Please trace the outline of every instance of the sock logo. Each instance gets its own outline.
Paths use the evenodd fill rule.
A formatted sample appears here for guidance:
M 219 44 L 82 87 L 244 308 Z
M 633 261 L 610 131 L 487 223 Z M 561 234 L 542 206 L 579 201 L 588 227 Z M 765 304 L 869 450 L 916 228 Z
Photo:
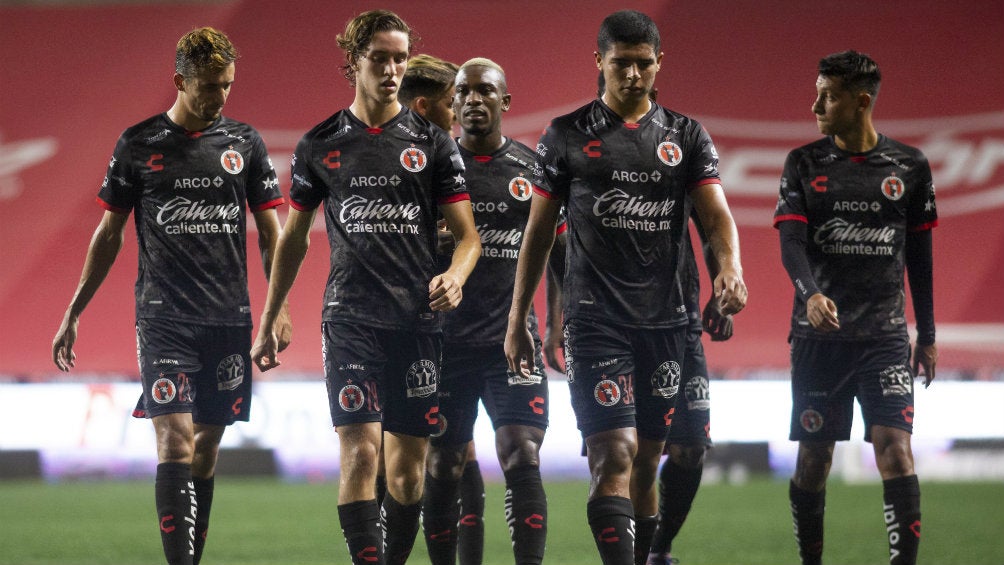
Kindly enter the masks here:
M 176 528 L 173 524 L 169 525 L 174 518 L 173 514 L 162 517 L 160 521 L 160 530 L 165 533 L 169 533 L 173 532 Z
M 900 555 L 900 551 L 898 547 L 901 537 L 899 530 L 900 525 L 897 521 L 895 510 L 893 504 L 884 504 L 884 520 L 887 526 L 887 530 L 890 556 L 890 562 L 892 562 Z
M 480 520 L 477 514 L 470 513 L 463 516 L 459 521 L 460 525 L 472 527 L 477 526 Z
M 361 561 L 370 562 L 378 562 L 377 549 L 375 546 L 367 546 L 356 553 L 356 557 Z
M 616 532 L 616 528 L 612 527 L 607 527 L 600 531 L 600 532 L 597 536 L 597 541 L 605 543 L 616 543 L 620 541 L 620 536 L 614 535 Z
M 527 517 L 524 521 L 526 525 L 533 529 L 542 529 L 544 520 L 543 516 L 539 514 L 535 513 Z

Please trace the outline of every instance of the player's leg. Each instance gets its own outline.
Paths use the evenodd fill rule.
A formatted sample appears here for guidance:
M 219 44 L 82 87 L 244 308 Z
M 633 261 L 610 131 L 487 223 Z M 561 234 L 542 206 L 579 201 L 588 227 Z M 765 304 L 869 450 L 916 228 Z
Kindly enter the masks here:
M 474 441 L 469 441 L 466 461 L 460 484 L 460 496 L 461 516 L 458 526 L 458 556 L 460 565 L 477 565 L 483 562 L 484 546 L 484 532 L 485 486 L 477 458 Z
M 816 565 L 821 563 L 824 534 L 825 487 L 832 460 L 834 442 L 818 441 L 800 441 L 794 475 L 789 486 L 789 498 L 793 520 L 794 533 L 803 565 Z
M 883 516 L 888 542 L 891 565 L 912 565 L 916 563 L 920 540 L 921 518 L 919 481 L 915 473 L 911 442 L 914 392 L 913 379 L 909 365 L 910 346 L 907 338 L 893 338 L 872 344 L 863 354 L 867 371 L 860 381 L 859 397 L 866 426 L 866 440 L 872 442 L 877 466 L 883 481 L 884 501 Z
M 340 449 L 340 472 L 337 510 L 341 527 L 353 565 L 383 563 L 383 537 L 380 525 L 380 508 L 376 502 L 375 485 L 376 469 L 382 430 L 379 422 L 336 425 Z
M 590 472 L 590 488 L 587 506 L 587 516 L 603 565 L 631 565 L 634 558 L 634 509 L 630 496 L 631 467 L 637 451 L 637 431 L 633 426 L 595 433 L 586 437 L 587 456 Z
M 647 560 L 648 565 L 662 565 L 670 562 L 672 543 L 688 516 L 701 481 L 706 450 L 711 445 L 710 432 L 710 389 L 700 330 L 690 330 L 687 335 L 687 342 L 683 366 L 683 385 L 678 397 L 670 430 L 667 439 L 667 458 L 661 467 L 659 475 L 659 524 L 654 536 Z
M 428 447 L 428 436 L 421 437 L 390 432 L 384 435 L 388 490 L 381 511 L 384 534 L 386 562 L 390 565 L 404 564 L 410 555 L 420 526 L 425 469 Z
M 658 472 L 658 464 L 665 447 L 664 439 L 651 439 L 639 436 L 638 441 L 638 450 L 632 466 L 631 483 L 631 497 L 635 514 L 635 536 L 634 559 L 635 565 L 643 565 L 648 555 L 658 523 L 658 497 L 656 479 Z
M 194 565 L 198 565 L 201 560 L 208 534 L 210 515 L 214 496 L 215 482 L 215 470 L 218 457 L 220 443 L 226 426 L 201 424 L 195 423 L 194 428 L 194 436 L 195 446 L 192 467 L 193 482 L 195 489 L 198 509 L 195 527 L 195 553 L 193 561 Z

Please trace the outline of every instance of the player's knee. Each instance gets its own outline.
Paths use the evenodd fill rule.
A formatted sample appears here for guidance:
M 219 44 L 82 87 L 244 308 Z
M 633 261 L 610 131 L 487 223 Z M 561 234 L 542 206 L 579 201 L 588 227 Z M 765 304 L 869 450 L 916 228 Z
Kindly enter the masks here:
M 430 474 L 437 479 L 443 479 L 460 480 L 462 476 L 465 463 L 466 463 L 466 444 L 458 447 L 451 446 L 433 447 L 430 449 L 427 461 L 427 467 Z
M 679 467 L 687 469 L 695 469 L 699 468 L 703 465 L 706 452 L 706 447 L 703 445 L 690 445 L 672 444 L 669 449 L 670 455 L 670 459 Z

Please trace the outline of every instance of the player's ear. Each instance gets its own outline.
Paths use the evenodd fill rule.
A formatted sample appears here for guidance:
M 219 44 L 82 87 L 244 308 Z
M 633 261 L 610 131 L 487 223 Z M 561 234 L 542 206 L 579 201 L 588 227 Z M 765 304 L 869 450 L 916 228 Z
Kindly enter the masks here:
M 424 96 L 417 96 L 413 101 L 412 105 L 414 110 L 422 116 L 426 116 L 428 111 L 430 108 L 430 103 L 428 98 Z
M 501 97 L 501 109 L 503 113 L 509 111 L 511 103 L 511 94 L 507 93 Z
M 184 91 L 184 86 L 185 77 L 179 73 L 176 72 L 173 77 L 173 81 L 175 86 L 178 91 Z

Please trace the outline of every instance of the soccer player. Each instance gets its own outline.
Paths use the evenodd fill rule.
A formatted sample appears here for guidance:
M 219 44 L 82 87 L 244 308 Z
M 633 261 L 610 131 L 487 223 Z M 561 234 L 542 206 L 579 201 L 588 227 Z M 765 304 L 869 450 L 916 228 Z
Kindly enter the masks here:
M 425 54 L 421 54 L 409 59 L 407 68 L 399 90 L 398 98 L 401 103 L 447 132 L 451 131 L 455 119 L 453 108 L 454 83 L 458 68 L 456 64 Z M 468 452 L 460 483 L 460 504 L 462 518 L 459 522 L 457 534 L 461 565 L 476 564 L 482 562 L 484 542 L 484 483 L 476 456 L 474 441 L 469 441 Z M 441 223 L 441 228 L 438 232 L 440 252 L 448 255 L 453 252 L 454 240 L 452 233 Z M 381 457 L 377 484 L 378 500 L 382 501 L 386 489 Z
M 568 236 L 564 300 L 567 373 L 578 426 L 586 441 L 591 480 L 587 515 L 603 564 L 633 564 L 635 516 L 650 517 L 656 515 L 655 478 L 679 384 L 688 319 L 682 288 L 683 233 L 687 229 L 688 201 L 697 209 L 720 269 L 713 288 L 725 315 L 743 309 L 747 294 L 742 278 L 737 233 L 717 173 L 717 152 L 700 123 L 651 102 L 649 95 L 663 57 L 656 23 L 640 12 L 625 10 L 607 16 L 600 28 L 594 60 L 606 78 L 604 95 L 571 114 L 554 119 L 538 143 L 534 199 L 520 254 L 505 346 L 510 369 L 530 376 L 535 366 L 534 342 L 526 327 L 529 308 L 554 236 L 554 229 L 562 203 L 567 208 Z M 638 540 L 639 546 L 648 548 L 650 540 Z
M 847 50 L 820 60 L 812 109 L 820 132 L 826 137 L 792 151 L 786 159 L 774 221 L 780 235 L 782 262 L 796 290 L 791 320 L 792 408 L 790 439 L 800 443 L 789 495 L 797 543 L 803 564 L 819 564 L 822 558 L 825 487 L 836 441 L 849 440 L 853 414 L 853 400 L 857 397 L 865 423 L 865 440 L 872 443 L 884 490 L 883 516 L 892 565 L 915 564 L 920 536 L 920 491 L 911 449 L 915 376 L 923 369 L 926 387 L 934 380 L 937 357 L 932 290 L 932 229 L 937 223 L 934 187 L 928 161 L 919 150 L 878 134 L 871 121 L 881 77 L 877 64 L 865 54 Z M 918 335 L 912 361 L 905 315 L 904 267 L 908 274 Z
M 324 296 L 322 348 L 332 422 L 339 434 L 341 474 L 338 497 L 339 518 L 353 564 L 404 563 L 417 535 L 429 434 L 438 430 L 437 397 L 442 341 L 441 315 L 460 304 L 463 286 L 481 251 L 463 175 L 463 163 L 454 141 L 444 131 L 401 105 L 397 96 L 412 46 L 410 27 L 393 12 L 374 9 L 352 18 L 337 39 L 346 56 L 345 73 L 356 93 L 352 104 L 314 127 L 298 143 L 292 164 L 291 211 L 280 238 L 266 304 L 251 357 L 264 371 L 278 365 L 274 323 L 278 308 L 289 292 L 304 257 L 317 208 L 324 203 L 331 266 Z M 436 260 L 437 216 L 442 213 L 457 241 L 450 268 L 439 273 Z M 383 443 L 387 476 L 387 495 L 378 507 L 375 490 L 377 459 Z
M 155 494 L 159 526 L 167 563 L 189 565 L 200 561 L 208 527 L 219 445 L 226 426 L 236 421 L 248 421 L 251 398 L 251 317 L 247 283 L 245 204 L 252 210 L 259 234 L 258 243 L 267 276 L 270 271 L 280 227 L 275 208 L 283 202 L 277 178 L 261 138 L 251 126 L 220 115 L 235 79 L 236 49 L 223 33 L 207 26 L 187 33 L 177 43 L 174 78 L 177 96 L 169 110 L 130 127 L 119 138 L 97 199 L 105 212 L 90 243 L 80 281 L 53 342 L 53 360 L 63 372 L 75 366 L 74 346 L 80 316 L 108 273 L 121 247 L 129 213 L 134 209 L 139 251 L 139 274 L 135 289 L 137 344 L 143 393 L 134 416 L 151 418 L 155 430 L 158 460 Z M 276 305 L 277 350 L 287 346 L 291 330 L 285 304 Z
M 457 494 L 481 400 L 495 428 L 497 454 L 506 482 L 506 515 L 516 564 L 540 564 L 543 558 L 547 521 L 546 499 L 540 475 L 539 452 L 548 422 L 548 390 L 541 357 L 537 358 L 536 371 L 526 375 L 509 371 L 503 348 L 519 246 L 530 209 L 534 160 L 534 150 L 502 134 L 502 115 L 509 110 L 511 99 L 502 67 L 487 58 L 473 58 L 462 65 L 456 77 L 454 110 L 462 132 L 458 140 L 482 246 L 482 257 L 464 288 L 472 298 L 446 317 L 443 374 L 440 391 L 441 433 L 432 439 L 423 521 L 431 563 L 440 565 L 456 563 L 456 529 L 460 515 Z M 539 346 L 535 317 L 531 315 L 528 329 Z

